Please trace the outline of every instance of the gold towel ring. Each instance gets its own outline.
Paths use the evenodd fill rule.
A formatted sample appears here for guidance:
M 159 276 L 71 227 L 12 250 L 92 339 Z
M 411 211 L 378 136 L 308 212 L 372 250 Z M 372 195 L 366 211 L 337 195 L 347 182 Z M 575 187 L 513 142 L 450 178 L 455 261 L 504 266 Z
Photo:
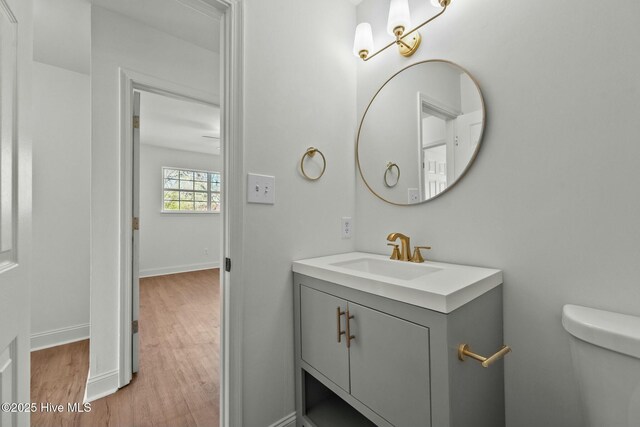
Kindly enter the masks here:
M 391 188 L 395 187 L 398 183 L 400 178 L 400 169 L 399 167 L 396 163 L 390 162 L 386 164 L 386 168 L 384 174 L 384 182 L 386 186 L 386 187 Z M 388 179 L 388 174 L 391 170 L 391 169 L 395 167 L 397 171 L 397 176 L 396 180 L 394 184 L 389 184 Z
M 301 160 L 300 165 L 301 172 L 306 179 L 313 181 L 320 179 L 323 175 L 326 169 L 326 159 L 321 151 L 314 147 L 309 147 L 306 151 Z M 304 168 L 304 164 L 306 157 L 314 157 L 316 153 L 319 153 L 322 158 L 323 164 L 322 170 L 317 177 L 311 177 L 306 173 Z

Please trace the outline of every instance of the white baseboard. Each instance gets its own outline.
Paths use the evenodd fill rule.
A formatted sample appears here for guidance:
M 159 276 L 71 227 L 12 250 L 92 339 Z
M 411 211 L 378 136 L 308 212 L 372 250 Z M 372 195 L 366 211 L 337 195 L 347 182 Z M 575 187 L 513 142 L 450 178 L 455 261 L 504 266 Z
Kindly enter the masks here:
M 296 413 L 294 412 L 290 414 L 270 425 L 269 427 L 295 427 L 296 419 Z
M 31 351 L 40 350 L 56 346 L 70 343 L 86 339 L 88 339 L 90 335 L 90 324 L 82 324 L 63 328 L 42 332 L 32 334 L 30 338 L 31 342 Z
M 89 372 L 85 389 L 85 394 L 83 403 L 91 402 L 116 392 L 119 387 L 119 373 L 117 369 L 109 372 L 104 373 L 93 376 Z
M 147 269 L 140 270 L 139 275 L 140 278 L 158 276 L 180 273 L 203 270 L 219 268 L 221 264 L 218 262 L 214 262 L 210 263 L 202 263 L 186 265 L 157 268 Z

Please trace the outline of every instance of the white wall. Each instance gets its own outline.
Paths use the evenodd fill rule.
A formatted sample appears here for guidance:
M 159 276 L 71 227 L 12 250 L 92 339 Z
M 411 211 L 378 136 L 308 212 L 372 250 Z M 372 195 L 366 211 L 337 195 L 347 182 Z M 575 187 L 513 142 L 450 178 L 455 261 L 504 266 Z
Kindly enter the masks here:
M 90 83 L 89 75 L 90 51 L 90 4 L 84 0 L 58 0 L 54 4 L 47 0 L 34 0 L 33 5 L 34 21 L 33 60 L 33 123 L 34 129 L 33 158 L 33 283 L 31 290 L 31 348 L 40 348 L 89 337 L 89 238 L 90 176 Z
M 90 29 L 90 15 L 91 5 L 88 0 L 33 0 L 34 16 L 34 36 L 33 57 L 35 61 L 59 67 L 68 70 L 88 75 L 90 71 L 90 50 L 91 46 Z
M 245 0 L 244 82 L 245 162 L 247 172 L 276 175 L 276 204 L 272 206 L 249 204 L 245 206 L 244 270 L 243 370 L 243 426 L 267 426 L 294 412 L 292 260 L 354 250 L 353 240 L 341 240 L 340 217 L 354 214 L 354 155 L 353 144 L 355 133 L 355 59 L 351 53 L 356 8 L 345 0 L 300 1 L 296 0 Z M 316 183 L 302 178 L 298 170 L 300 158 L 309 146 L 315 146 L 325 153 L 328 163 L 325 175 Z M 290 36 L 304 33 L 304 37 Z
M 90 375 L 87 388 L 90 398 L 96 393 L 112 391 L 118 384 L 119 336 L 120 240 L 121 233 L 120 214 L 120 190 L 121 162 L 119 116 L 119 67 L 129 69 L 211 94 L 219 94 L 219 62 L 217 54 L 196 46 L 94 5 L 91 14 L 92 55 L 91 60 L 92 131 L 91 154 L 91 192 L 93 196 L 91 204 L 91 339 L 90 356 Z
M 163 166 L 221 172 L 222 162 L 220 156 L 170 149 L 141 144 L 140 189 L 140 276 L 148 276 L 219 267 L 221 240 L 221 218 L 219 214 L 161 213 L 162 201 L 162 170 Z
M 424 59 L 443 58 L 458 62 L 478 78 L 488 110 L 484 141 L 474 167 L 450 193 L 424 205 L 403 208 L 387 205 L 370 194 L 359 181 L 357 187 L 357 249 L 387 254 L 385 234 L 396 230 L 410 235 L 415 244 L 431 244 L 430 259 L 493 267 L 504 269 L 504 339 L 514 350 L 505 360 L 507 426 L 512 427 L 583 427 L 567 336 L 561 325 L 561 305 L 573 303 L 639 315 L 640 240 L 639 143 L 640 81 L 637 76 L 640 58 L 634 54 L 640 35 L 640 2 L 623 2 L 610 9 L 597 2 L 571 0 L 559 3 L 454 0 L 446 14 L 424 29 L 421 49 L 409 60 L 390 50 L 358 66 L 358 110 L 360 114 L 378 86 L 391 74 L 407 64 Z M 384 29 L 389 1 L 365 0 L 358 8 L 358 19 L 371 22 L 378 45 L 388 38 Z M 410 0 L 414 20 L 437 12 L 427 1 Z
M 482 109 L 482 100 L 480 96 L 478 96 L 478 91 L 475 84 L 467 74 L 464 73 L 460 75 L 461 110 L 463 114 L 471 113 Z
M 34 62 L 33 71 L 33 247 L 33 284 L 31 288 L 32 348 L 44 347 L 89 337 L 89 251 L 90 143 L 89 76 L 38 62 Z

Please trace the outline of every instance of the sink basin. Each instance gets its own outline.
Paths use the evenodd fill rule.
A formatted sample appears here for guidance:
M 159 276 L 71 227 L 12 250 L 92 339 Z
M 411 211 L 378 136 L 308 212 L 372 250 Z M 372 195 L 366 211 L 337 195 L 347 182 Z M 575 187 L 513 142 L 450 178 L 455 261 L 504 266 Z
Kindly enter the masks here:
M 442 269 L 433 267 L 406 262 L 403 262 L 373 258 L 361 258 L 330 264 L 334 266 L 366 273 L 374 274 L 386 277 L 404 280 L 412 280 L 441 270 Z
M 420 264 L 389 259 L 389 255 L 382 255 L 360 252 L 353 252 L 295 261 L 292 266 L 294 272 L 326 282 L 335 284 L 444 313 L 449 313 L 498 286 L 502 283 L 502 274 L 501 270 L 428 261 Z

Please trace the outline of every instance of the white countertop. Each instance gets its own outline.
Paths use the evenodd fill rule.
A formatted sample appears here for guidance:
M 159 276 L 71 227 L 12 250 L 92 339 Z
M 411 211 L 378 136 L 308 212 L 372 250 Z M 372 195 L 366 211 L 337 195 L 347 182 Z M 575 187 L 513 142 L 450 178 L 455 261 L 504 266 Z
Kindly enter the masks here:
M 502 283 L 502 270 L 426 261 L 419 264 L 394 260 L 390 260 L 388 256 L 358 252 L 348 253 L 295 261 L 292 268 L 294 272 L 362 291 L 436 311 L 444 313 L 449 313 L 498 286 Z M 384 269 L 385 266 L 401 270 L 406 266 L 408 276 L 420 275 L 420 269 L 424 269 L 424 274 L 412 279 L 402 279 L 386 275 L 356 270 L 344 265 L 349 263 L 360 264 L 358 260 L 368 260 Z M 385 263 L 395 263 L 390 265 Z

